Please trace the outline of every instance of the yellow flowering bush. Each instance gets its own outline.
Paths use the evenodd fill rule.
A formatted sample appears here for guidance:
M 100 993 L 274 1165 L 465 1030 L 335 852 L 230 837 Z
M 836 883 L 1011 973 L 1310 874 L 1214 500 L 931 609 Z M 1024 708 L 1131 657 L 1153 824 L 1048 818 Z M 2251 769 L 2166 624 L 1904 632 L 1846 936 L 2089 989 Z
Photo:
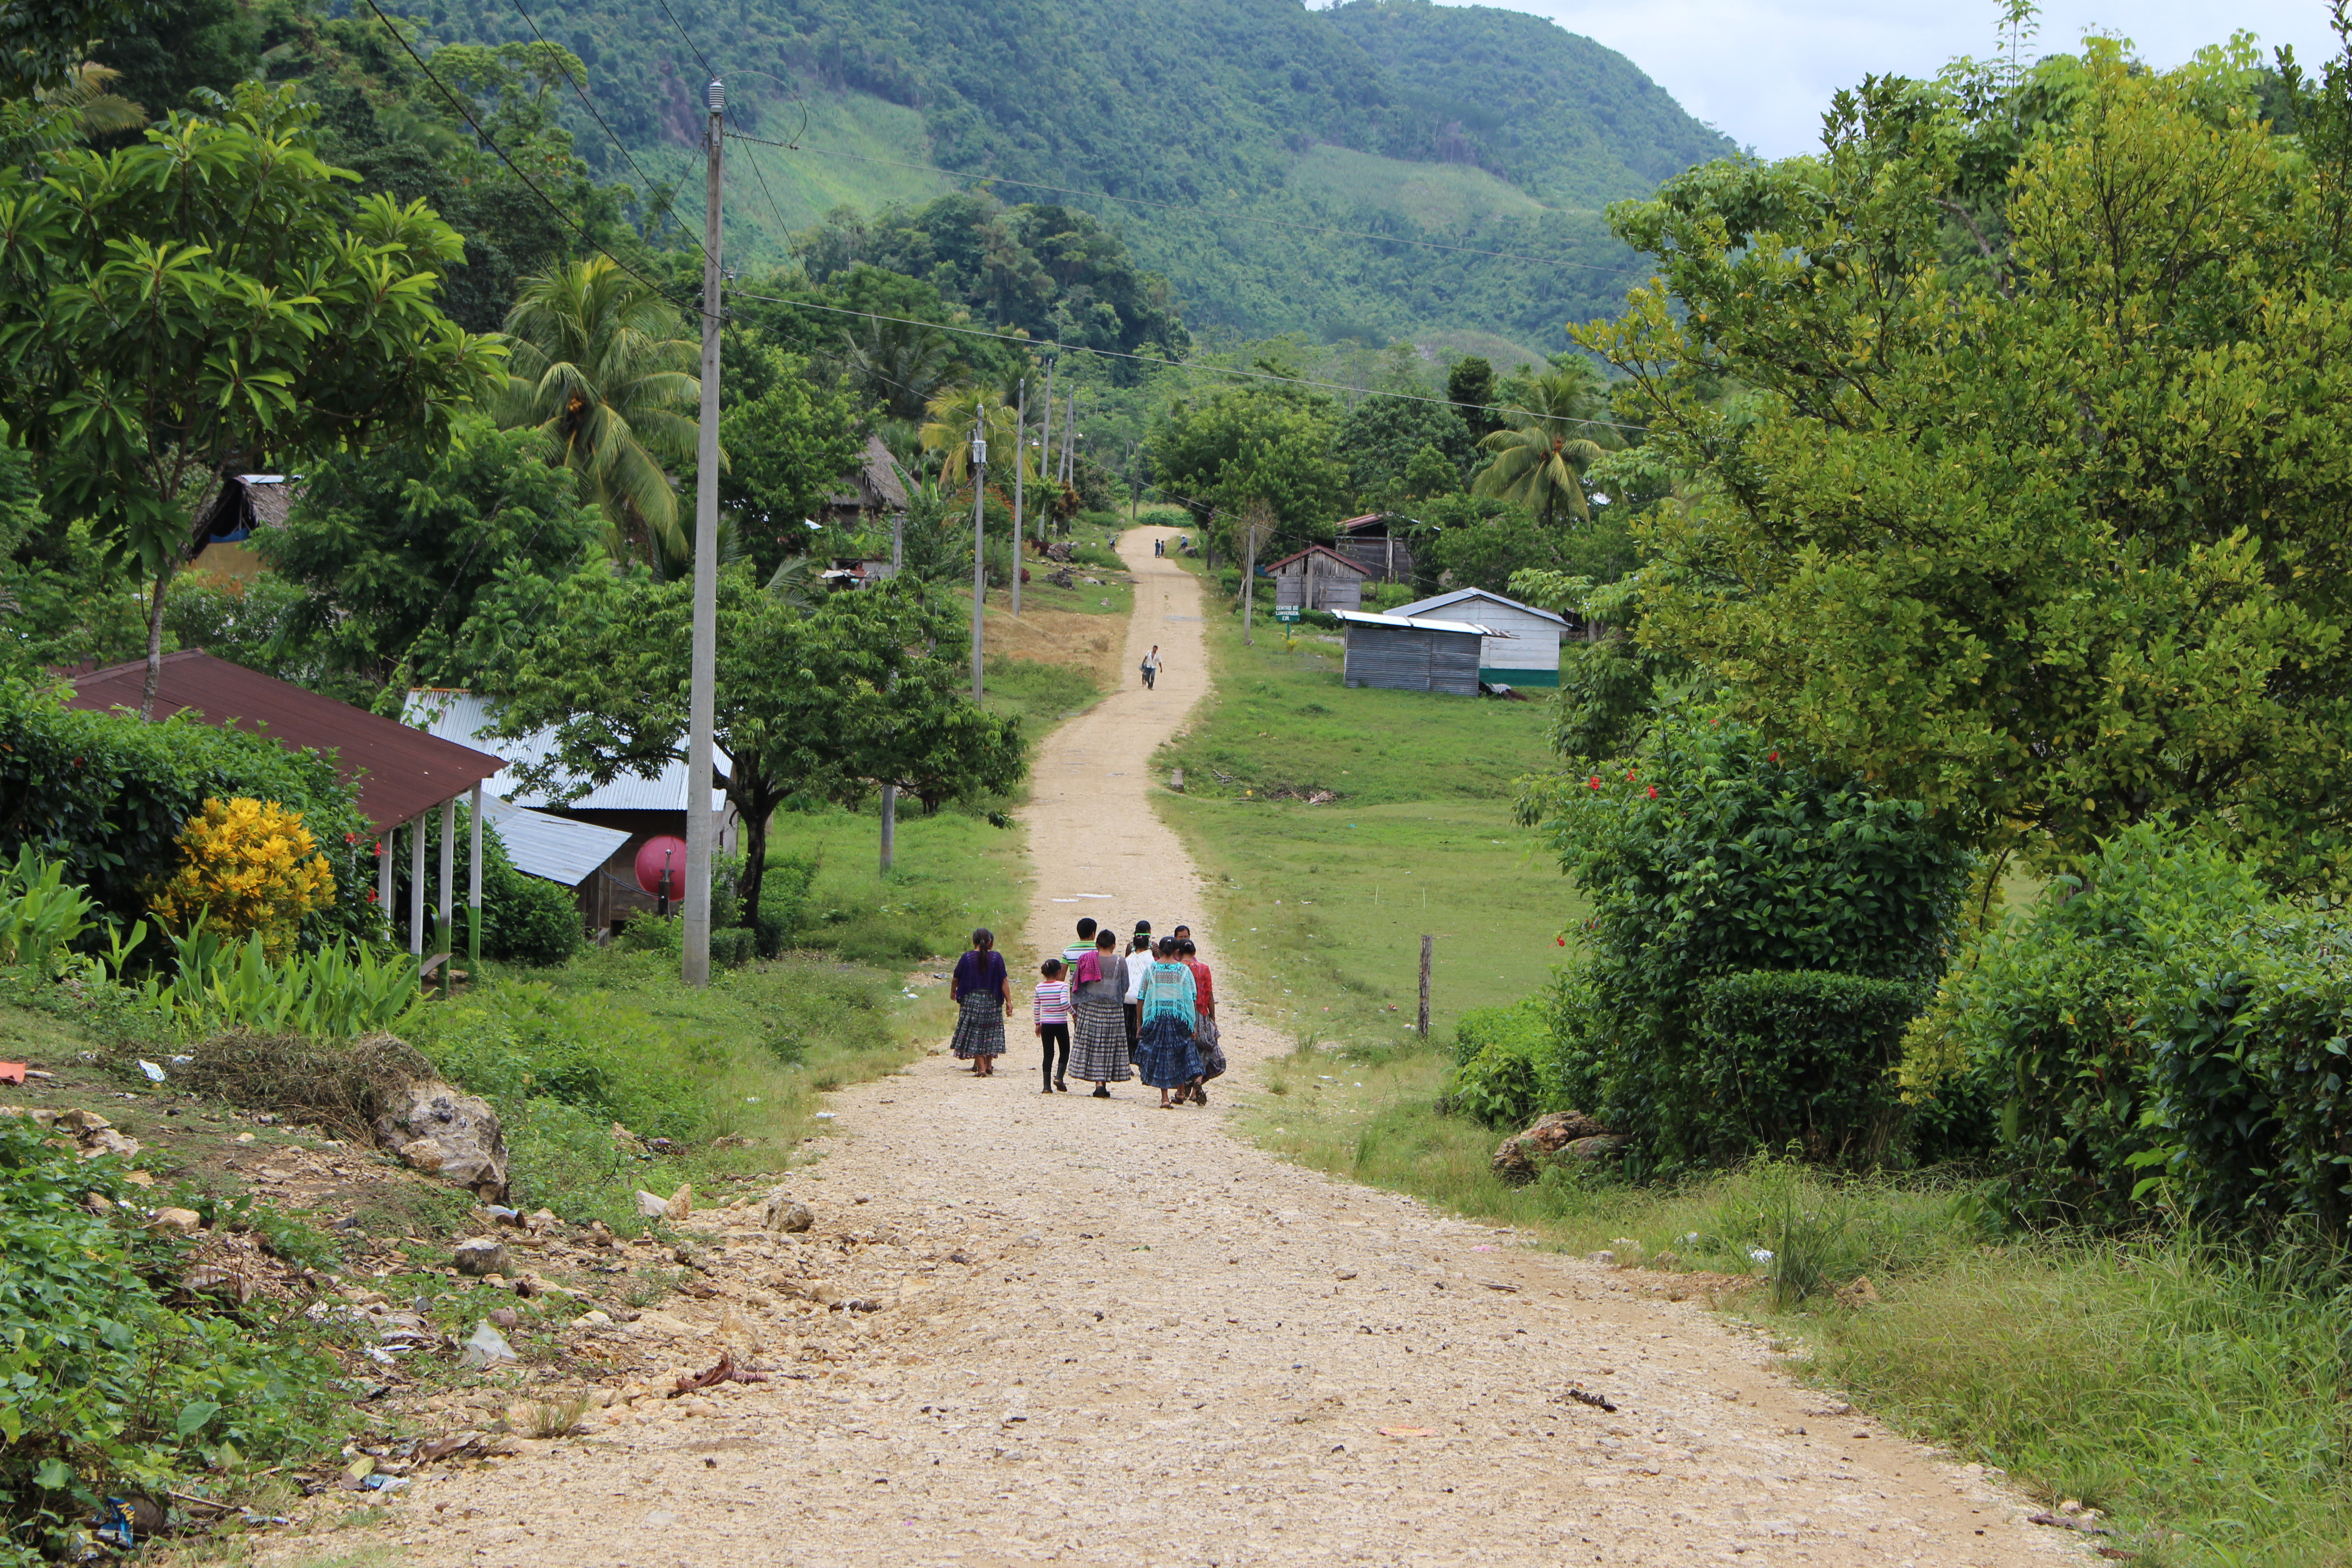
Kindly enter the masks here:
M 208 798 L 178 835 L 180 868 L 150 901 L 152 913 L 168 926 L 184 931 L 202 913 L 211 929 L 230 939 L 258 931 L 270 956 L 282 956 L 290 946 L 304 914 L 331 904 L 337 889 L 333 873 L 299 813 L 274 803 L 238 796 L 226 802 Z

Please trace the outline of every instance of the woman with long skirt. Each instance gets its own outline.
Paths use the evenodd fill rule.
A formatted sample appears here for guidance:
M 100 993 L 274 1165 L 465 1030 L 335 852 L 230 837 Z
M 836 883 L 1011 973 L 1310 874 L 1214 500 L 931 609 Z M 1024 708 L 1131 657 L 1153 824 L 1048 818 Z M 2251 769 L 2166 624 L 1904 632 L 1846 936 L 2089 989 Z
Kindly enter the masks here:
M 971 949 L 959 959 L 951 979 L 951 997 L 961 1008 L 950 1046 L 957 1058 L 971 1060 L 974 1076 L 992 1076 L 993 1060 L 1006 1050 L 1004 1022 L 1009 1006 L 1008 976 L 1003 955 L 994 951 L 993 933 L 984 928 L 972 931 Z
M 1175 938 L 1178 959 L 1192 972 L 1196 985 L 1194 1037 L 1204 1067 L 1202 1080 L 1192 1087 L 1190 1097 L 1194 1104 L 1206 1105 L 1205 1080 L 1223 1075 L 1227 1066 L 1217 1022 L 1213 972 L 1197 959 L 1197 944 L 1179 926 Z
M 1144 973 L 1141 988 L 1139 1068 L 1143 1083 L 1161 1090 L 1161 1109 L 1171 1109 L 1191 1100 L 1205 1071 L 1194 1037 L 1197 1016 L 1197 987 L 1192 972 L 1179 960 L 1173 939 L 1162 939 L 1154 949 L 1154 961 Z
M 1127 973 L 1118 952 L 1118 933 L 1107 929 L 1098 931 L 1096 948 L 1081 955 L 1071 972 L 1072 1040 L 1067 1075 L 1096 1084 L 1093 1098 L 1109 1098 L 1109 1083 L 1128 1081 L 1131 1074 L 1127 1030 Z

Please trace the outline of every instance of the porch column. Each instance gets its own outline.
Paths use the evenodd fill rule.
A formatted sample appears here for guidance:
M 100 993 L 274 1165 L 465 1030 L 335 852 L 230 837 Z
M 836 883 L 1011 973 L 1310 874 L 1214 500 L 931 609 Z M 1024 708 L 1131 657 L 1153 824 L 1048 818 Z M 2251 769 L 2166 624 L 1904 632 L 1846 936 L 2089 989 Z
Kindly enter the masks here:
M 478 781 L 472 788 L 469 804 L 470 821 L 469 837 L 468 936 L 469 980 L 481 961 L 482 878 L 483 851 L 482 789 Z
M 423 931 L 425 915 L 425 818 L 422 813 L 409 824 L 411 887 L 409 895 L 408 925 L 409 950 L 413 955 L 422 958 L 424 950 Z

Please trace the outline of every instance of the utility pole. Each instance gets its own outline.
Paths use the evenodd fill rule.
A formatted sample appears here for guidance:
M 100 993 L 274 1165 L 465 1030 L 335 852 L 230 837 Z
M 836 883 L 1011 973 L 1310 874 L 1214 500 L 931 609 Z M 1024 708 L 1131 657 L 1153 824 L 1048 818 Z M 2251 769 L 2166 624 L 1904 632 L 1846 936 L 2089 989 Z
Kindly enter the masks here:
M 1024 519 L 1024 471 L 1025 468 L 1025 377 L 1017 384 L 1015 438 L 1013 444 L 1014 480 L 1013 534 L 1013 566 L 1010 590 L 1012 616 L 1017 620 L 1021 615 L 1023 561 L 1025 541 Z
M 1076 395 L 1075 392 L 1066 400 L 1065 417 L 1065 435 L 1063 446 L 1061 480 L 1066 487 L 1075 485 L 1075 455 Z
M 1046 371 L 1045 397 L 1039 428 L 1042 440 L 1040 465 L 1041 480 L 1050 479 L 1053 455 L 1054 424 L 1053 382 L 1058 355 L 1048 353 L 1044 358 Z
M 724 94 L 721 81 L 715 77 L 707 85 L 707 181 L 700 395 L 692 591 L 689 738 L 687 796 L 688 867 L 682 940 L 681 981 L 698 988 L 709 984 L 710 896 L 714 830 L 709 805 L 713 773 L 715 656 L 715 599 L 718 544 L 719 412 L 721 317 L 720 228 Z
M 971 609 L 971 695 L 975 705 L 983 700 L 983 640 L 982 619 L 985 581 L 984 547 L 984 476 L 987 456 L 985 435 L 985 403 L 980 405 L 971 445 L 971 472 L 974 493 L 973 529 L 973 587 Z
M 895 825 L 898 788 L 896 784 L 886 784 L 881 788 L 881 816 L 879 855 L 879 873 L 887 877 L 893 868 L 895 844 Z
M 1244 592 L 1244 645 L 1254 646 L 1254 598 L 1255 562 L 1257 544 L 1257 530 L 1255 518 L 1244 514 L 1243 521 L 1245 538 Z

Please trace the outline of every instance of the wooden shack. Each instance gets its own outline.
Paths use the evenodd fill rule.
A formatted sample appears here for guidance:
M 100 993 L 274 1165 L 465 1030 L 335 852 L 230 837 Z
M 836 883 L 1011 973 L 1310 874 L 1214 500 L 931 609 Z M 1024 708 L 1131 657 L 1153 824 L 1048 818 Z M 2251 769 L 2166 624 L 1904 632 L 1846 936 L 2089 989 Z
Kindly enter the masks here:
M 1498 632 L 1485 642 L 1480 654 L 1480 678 L 1486 685 L 1557 688 L 1559 678 L 1559 645 L 1563 635 L 1574 630 L 1567 617 L 1481 588 L 1465 588 L 1397 606 L 1390 613 L 1402 616 L 1475 621 Z
M 1356 610 L 1360 606 L 1362 587 L 1370 575 L 1366 568 L 1327 546 L 1314 545 L 1260 569 L 1276 583 L 1276 607 L 1326 611 Z
M 1407 520 L 1383 513 L 1373 513 L 1344 520 L 1336 526 L 1335 549 L 1363 568 L 1376 583 L 1410 583 L 1413 577 L 1413 554 L 1400 531 Z
M 1349 688 L 1367 687 L 1476 697 L 1480 689 L 1479 664 L 1484 639 L 1495 634 L 1485 626 L 1455 621 L 1344 611 L 1336 613 L 1346 626 L 1346 650 L 1342 682 Z

